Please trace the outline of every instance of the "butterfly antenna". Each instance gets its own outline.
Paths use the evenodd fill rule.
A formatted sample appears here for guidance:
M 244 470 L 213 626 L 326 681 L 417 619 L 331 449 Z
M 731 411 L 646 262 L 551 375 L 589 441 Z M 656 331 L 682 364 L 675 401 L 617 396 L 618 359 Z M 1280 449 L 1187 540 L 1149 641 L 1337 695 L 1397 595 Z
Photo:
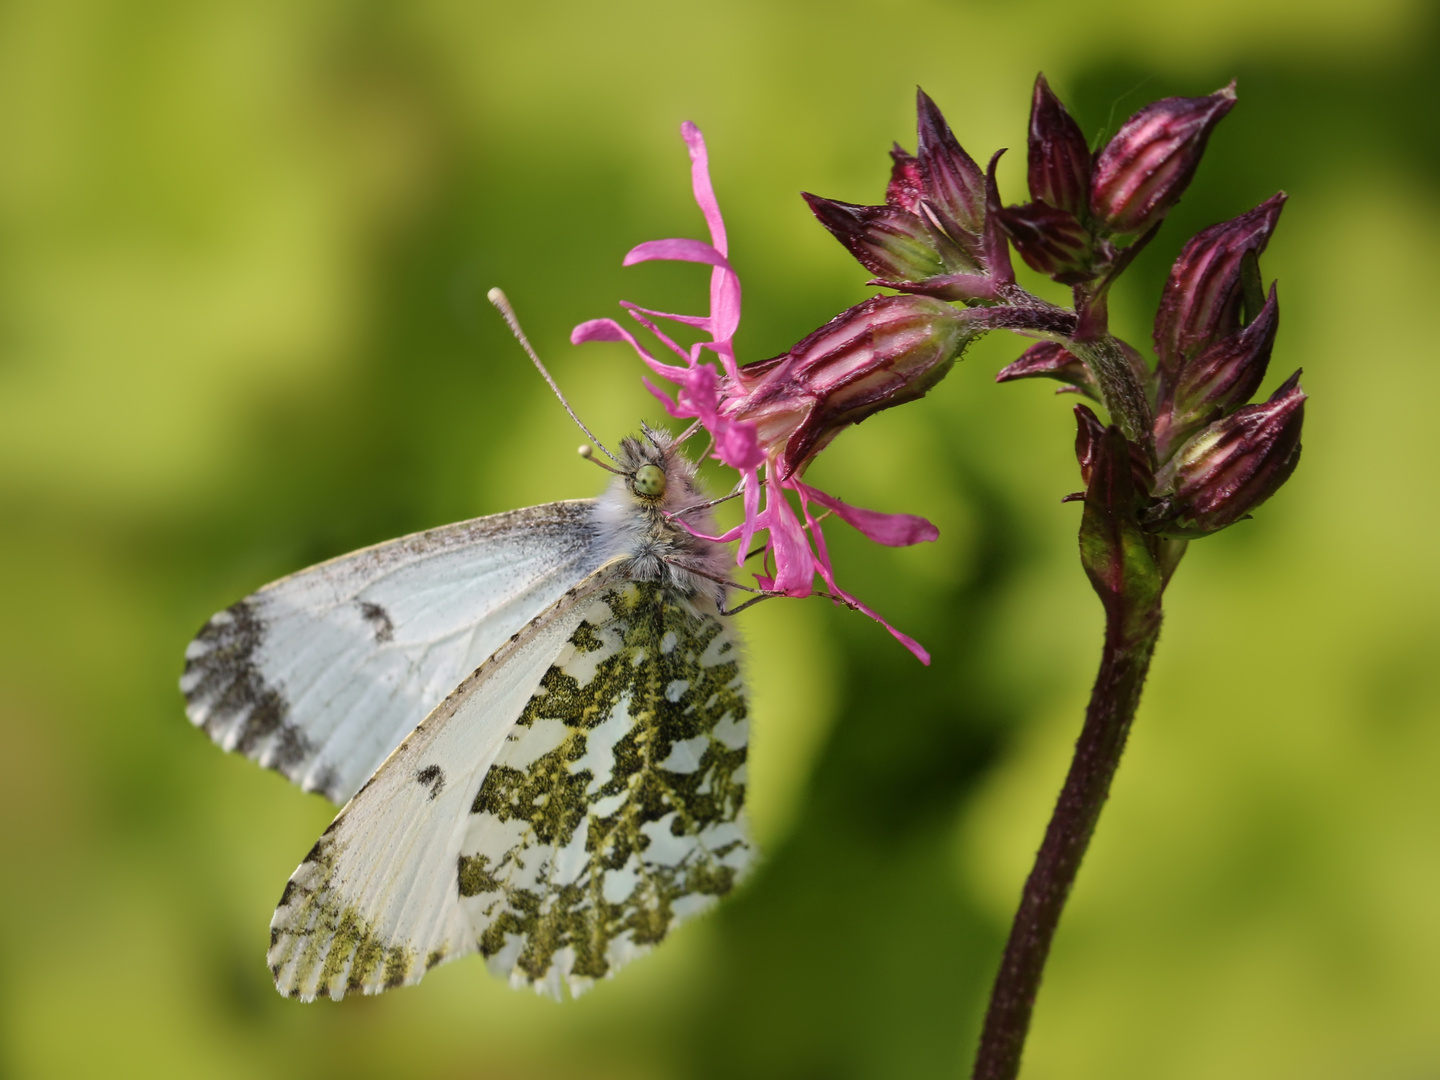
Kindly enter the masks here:
M 500 288 L 491 288 L 486 297 L 501 313 L 515 337 L 572 419 L 594 444 L 613 462 L 619 464 L 618 460 L 596 437 L 577 415 L 528 340 L 508 299 Z
M 589 444 L 582 444 L 577 451 L 578 455 L 583 459 L 588 461 L 607 471 L 617 475 L 625 476 L 629 475 L 622 470 L 617 469 L 594 458 L 594 447 Z

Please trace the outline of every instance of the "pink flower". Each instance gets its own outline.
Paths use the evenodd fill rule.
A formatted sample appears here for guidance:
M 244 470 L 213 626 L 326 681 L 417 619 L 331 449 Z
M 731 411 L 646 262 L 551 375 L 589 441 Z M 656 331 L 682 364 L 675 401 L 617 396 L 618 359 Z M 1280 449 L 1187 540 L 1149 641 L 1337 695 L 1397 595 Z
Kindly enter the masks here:
M 741 315 L 741 284 L 729 262 L 725 228 L 709 175 L 706 145 L 700 131 L 688 121 L 680 129 L 691 155 L 694 196 L 709 229 L 710 242 L 682 238 L 643 242 L 625 255 L 624 266 L 657 259 L 710 265 L 710 314 L 698 316 L 659 312 L 622 302 L 628 313 L 680 361 L 663 363 L 614 319 L 591 320 L 573 329 L 571 342 L 622 341 L 630 345 L 654 374 L 678 387 L 673 398 L 646 377 L 645 384 L 673 418 L 697 420 L 713 438 L 712 456 L 739 472 L 744 522 L 715 541 L 739 541 L 736 564 L 743 564 L 757 534 L 764 534 L 764 572 L 756 574 L 757 584 L 768 593 L 797 597 L 812 595 L 817 574 L 833 598 L 876 619 L 925 664 L 930 654 L 836 584 L 819 518 L 810 509 L 816 503 L 879 543 L 898 547 L 938 538 L 938 530 L 922 517 L 859 509 L 801 482 L 798 474 L 840 429 L 884 407 L 917 397 L 945 372 L 972 335 L 964 331 L 962 313 L 926 298 L 896 297 L 866 301 L 810 336 L 784 356 L 742 369 L 736 361 L 733 340 Z M 695 328 L 709 337 L 686 350 L 661 330 L 654 319 L 667 319 Z M 797 515 L 787 493 L 794 494 L 801 510 Z M 824 347 L 801 348 L 819 340 Z M 708 351 L 720 365 L 705 360 Z

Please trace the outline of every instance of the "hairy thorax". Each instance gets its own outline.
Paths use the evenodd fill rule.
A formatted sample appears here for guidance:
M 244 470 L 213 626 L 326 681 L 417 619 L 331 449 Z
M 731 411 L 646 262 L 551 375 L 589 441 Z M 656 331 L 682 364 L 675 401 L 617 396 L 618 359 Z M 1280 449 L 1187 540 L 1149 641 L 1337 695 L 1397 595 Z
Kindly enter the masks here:
M 695 465 L 681 454 L 670 434 L 645 428 L 640 437 L 627 438 L 621 442 L 618 467 L 625 474 L 616 476 L 596 505 L 596 524 L 607 558 L 623 558 L 625 575 L 636 581 L 653 581 L 668 585 L 687 597 L 700 593 L 712 596 L 723 609 L 730 572 L 728 553 L 718 544 L 695 534 L 716 535 L 715 519 L 708 509 L 696 509 L 709 501 L 698 482 Z

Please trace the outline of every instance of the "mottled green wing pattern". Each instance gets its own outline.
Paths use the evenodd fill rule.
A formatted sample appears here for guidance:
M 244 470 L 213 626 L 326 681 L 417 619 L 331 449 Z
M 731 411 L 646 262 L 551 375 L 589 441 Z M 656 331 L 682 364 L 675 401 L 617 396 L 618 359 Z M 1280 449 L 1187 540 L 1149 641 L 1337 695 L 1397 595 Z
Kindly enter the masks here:
M 709 603 L 684 599 L 656 583 L 627 583 L 600 594 L 540 682 L 474 799 L 459 862 L 459 892 L 492 972 L 558 997 L 563 980 L 575 994 L 660 941 L 678 921 L 709 906 L 731 889 L 752 858 L 743 815 L 748 716 L 735 642 Z

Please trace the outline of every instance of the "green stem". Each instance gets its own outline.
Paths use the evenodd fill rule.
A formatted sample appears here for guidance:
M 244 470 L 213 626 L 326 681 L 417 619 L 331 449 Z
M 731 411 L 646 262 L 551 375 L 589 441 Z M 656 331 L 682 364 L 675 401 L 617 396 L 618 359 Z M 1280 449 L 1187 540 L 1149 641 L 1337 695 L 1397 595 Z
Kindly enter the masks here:
M 1161 601 L 1158 592 L 1141 610 L 1128 610 L 1124 603 L 1107 604 L 1106 633 L 1100 668 L 1068 774 L 1022 896 L 990 1000 L 973 1073 L 973 1080 L 1015 1080 L 1046 960 L 1060 918 L 1116 772 L 1140 698 L 1161 624 Z
M 1141 446 L 1149 446 L 1152 435 L 1153 419 L 1149 402 L 1128 357 L 1114 337 L 1106 334 L 1090 339 L 1071 339 L 1066 344 L 1067 348 L 1087 365 L 1098 382 L 1103 402 L 1113 422 L 1127 439 Z

